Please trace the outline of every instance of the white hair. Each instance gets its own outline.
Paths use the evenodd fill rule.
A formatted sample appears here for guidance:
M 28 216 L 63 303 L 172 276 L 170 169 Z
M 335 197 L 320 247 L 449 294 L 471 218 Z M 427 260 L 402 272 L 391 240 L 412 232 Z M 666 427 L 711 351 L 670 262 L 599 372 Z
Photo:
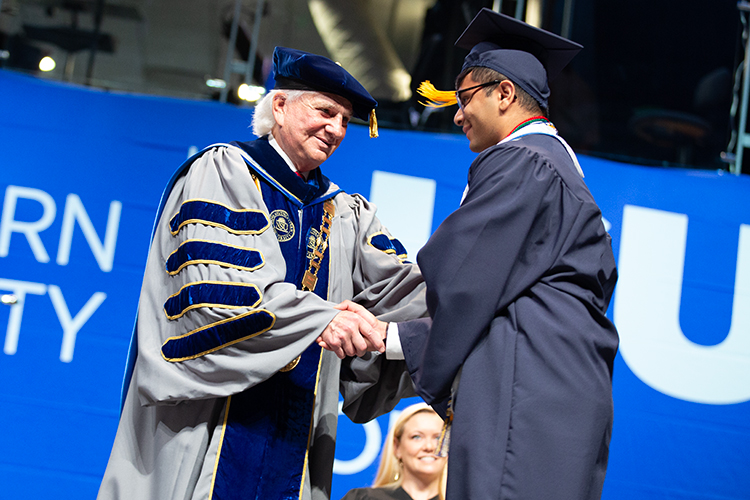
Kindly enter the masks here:
M 273 89 L 259 100 L 255 107 L 251 125 L 253 133 L 257 137 L 262 137 L 269 134 L 276 123 L 272 107 L 274 96 L 279 93 L 283 93 L 290 102 L 296 99 L 308 91 L 299 90 L 279 89 Z

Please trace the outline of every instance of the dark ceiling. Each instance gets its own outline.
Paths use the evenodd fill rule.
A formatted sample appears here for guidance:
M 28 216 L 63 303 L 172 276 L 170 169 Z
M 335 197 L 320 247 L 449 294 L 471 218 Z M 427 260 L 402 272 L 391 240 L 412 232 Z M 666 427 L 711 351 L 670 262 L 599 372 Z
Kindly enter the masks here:
M 721 155 L 727 151 L 737 119 L 731 111 L 735 71 L 744 56 L 741 44 L 741 15 L 736 3 L 725 0 L 707 3 L 697 0 L 631 0 L 625 3 L 588 0 L 544 0 L 519 4 L 515 1 L 467 0 L 276 0 L 272 1 L 198 0 L 0 0 L 0 63 L 7 69 L 32 72 L 39 77 L 117 90 L 199 99 L 220 99 L 221 91 L 205 84 L 229 74 L 228 101 L 240 105 L 234 91 L 243 81 L 257 16 L 260 12 L 252 81 L 262 86 L 270 68 L 270 57 L 276 44 L 328 55 L 352 72 L 380 102 L 378 113 L 381 126 L 460 133 L 452 123 L 453 110 L 425 112 L 412 93 L 421 81 L 429 79 L 439 88 L 450 89 L 466 52 L 452 46 L 470 19 L 483 7 L 497 8 L 510 15 L 537 6 L 541 27 L 559 34 L 564 30 L 585 47 L 563 74 L 551 83 L 550 117 L 562 134 L 579 152 L 648 165 L 676 165 L 708 169 L 728 169 Z M 52 55 L 58 66 L 44 75 L 35 68 L 41 55 Z M 235 9 L 239 8 L 237 40 L 233 51 L 228 50 Z

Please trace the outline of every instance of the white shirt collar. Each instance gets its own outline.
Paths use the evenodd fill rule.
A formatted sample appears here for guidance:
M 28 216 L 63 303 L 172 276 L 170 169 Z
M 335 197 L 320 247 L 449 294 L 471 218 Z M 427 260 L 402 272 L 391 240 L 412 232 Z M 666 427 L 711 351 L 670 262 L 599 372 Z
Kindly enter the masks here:
M 268 136 L 269 143 L 276 151 L 282 158 L 287 164 L 292 171 L 296 173 L 298 171 L 296 167 L 293 163 L 288 155 L 283 151 L 281 147 L 275 139 L 273 133 L 269 133 Z M 304 173 L 302 175 L 306 177 Z

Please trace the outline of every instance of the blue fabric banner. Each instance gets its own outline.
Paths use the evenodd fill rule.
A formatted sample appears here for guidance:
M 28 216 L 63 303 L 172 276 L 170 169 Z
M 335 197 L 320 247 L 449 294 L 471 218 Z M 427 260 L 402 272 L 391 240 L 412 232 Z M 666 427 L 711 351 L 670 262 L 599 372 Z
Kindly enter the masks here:
M 194 151 L 213 143 L 250 139 L 251 109 L 213 103 L 95 91 L 0 71 L 0 198 L 0 294 L 14 294 L 19 303 L 0 306 L 0 426 L 6 430 L 0 442 L 0 479 L 4 498 L 94 499 L 109 453 L 119 416 L 120 388 L 153 220 L 163 187 L 177 167 Z M 614 374 L 615 420 L 604 499 L 746 499 L 750 497 L 750 255 L 750 178 L 705 171 L 649 168 L 581 156 L 580 162 L 612 236 L 621 277 L 609 311 L 622 336 Z M 370 140 L 365 126 L 351 126 L 343 144 L 324 166 L 324 172 L 345 190 L 371 197 L 379 207 L 382 219 L 414 259 L 419 245 L 459 203 L 473 156 L 463 136 L 382 130 L 380 139 Z M 341 417 L 332 498 L 372 482 L 391 415 L 360 427 Z

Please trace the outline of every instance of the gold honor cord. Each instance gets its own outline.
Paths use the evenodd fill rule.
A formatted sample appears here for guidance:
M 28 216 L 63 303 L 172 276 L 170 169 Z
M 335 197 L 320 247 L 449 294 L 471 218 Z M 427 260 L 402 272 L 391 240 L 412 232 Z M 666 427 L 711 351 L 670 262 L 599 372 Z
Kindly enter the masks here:
M 438 442 L 436 455 L 440 457 L 447 457 L 449 448 L 450 446 L 452 421 L 453 421 L 452 401 L 453 397 L 451 395 L 447 410 L 446 415 Z
M 317 273 L 322 263 L 328 244 L 332 222 L 335 214 L 335 206 L 331 200 L 324 201 L 323 216 L 319 234 L 313 252 L 313 256 L 310 260 L 309 266 L 302 279 L 302 291 L 314 291 L 318 280 Z M 280 370 L 282 372 L 288 372 L 295 368 L 301 359 L 301 354 Z

